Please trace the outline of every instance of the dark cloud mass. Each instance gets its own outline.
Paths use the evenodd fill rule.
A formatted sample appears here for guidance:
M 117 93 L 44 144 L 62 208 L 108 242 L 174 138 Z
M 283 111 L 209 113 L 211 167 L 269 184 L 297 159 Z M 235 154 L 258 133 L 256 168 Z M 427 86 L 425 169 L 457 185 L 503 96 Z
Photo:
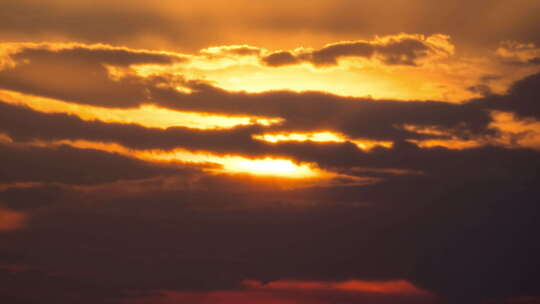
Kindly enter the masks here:
M 310 3 L 232 0 L 228 1 L 131 1 L 0 0 L 0 34 L 13 41 L 0 44 L 0 303 L 12 304 L 252 304 L 372 304 L 515 304 L 540 302 L 540 128 L 540 74 L 538 68 L 537 10 L 532 10 L 533 1 L 521 0 L 510 3 L 494 0 L 444 2 L 391 0 L 385 1 L 316 0 Z M 443 90 L 459 83 L 472 97 L 453 103 L 442 99 L 352 97 L 346 94 L 332 94 L 325 84 L 346 85 L 343 77 L 350 77 L 356 86 L 384 90 Z M 232 122 L 218 128 L 196 128 L 194 122 Z M 317 91 L 292 90 L 306 83 L 315 84 Z M 275 82 L 292 82 L 286 90 Z M 366 65 L 348 65 L 348 58 Z M 310 175 L 293 175 L 304 168 Z M 417 86 L 416 79 L 428 79 Z M 458 94 L 450 89 L 443 94 Z
M 170 174 L 183 172 L 169 168 L 161 168 L 112 154 L 99 151 L 74 149 L 66 146 L 55 148 L 23 147 L 14 147 L 4 144 L 0 144 L 0 154 L 4 163 L 0 171 L 0 183 L 35 182 L 54 182 L 79 185 L 84 184 L 97 184 L 126 179 L 138 179 L 163 174 Z
M 538 153 L 531 151 L 512 151 L 491 148 L 461 152 L 408 150 L 389 152 L 388 160 L 417 159 L 423 169 L 432 168 L 427 176 L 397 178 L 370 187 L 318 188 L 300 190 L 276 191 L 253 188 L 241 181 L 234 181 L 225 192 L 222 181 L 202 180 L 191 190 L 159 191 L 132 198 L 107 199 L 107 194 L 89 194 L 78 201 L 92 200 L 94 207 L 76 207 L 78 203 L 66 201 L 66 207 L 41 215 L 37 213 L 31 227 L 9 238 L 1 245 L 17 256 L 19 262 L 39 265 L 73 276 L 100 278 L 100 285 L 127 290 L 177 289 L 182 290 L 220 290 L 239 287 L 239 281 L 248 278 L 265 281 L 287 278 L 306 280 L 345 280 L 351 277 L 370 280 L 406 279 L 462 303 L 468 301 L 474 303 L 483 297 L 508 296 L 523 294 L 535 295 L 538 281 L 538 247 L 531 232 L 538 229 L 537 185 Z M 456 161 L 443 165 L 438 161 L 442 156 Z M 369 202 L 366 206 L 354 204 L 358 200 Z M 50 235 L 55 235 L 54 240 L 42 243 Z M 105 298 L 111 297 L 101 291 L 99 295 Z M 312 201 L 306 207 L 301 200 Z

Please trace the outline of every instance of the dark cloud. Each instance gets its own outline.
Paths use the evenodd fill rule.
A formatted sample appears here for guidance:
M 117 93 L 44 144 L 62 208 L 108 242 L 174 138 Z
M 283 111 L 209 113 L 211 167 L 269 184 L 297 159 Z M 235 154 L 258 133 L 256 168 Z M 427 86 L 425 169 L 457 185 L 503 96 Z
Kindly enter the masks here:
M 537 296 L 539 247 L 533 236 L 538 228 L 538 186 L 539 152 L 493 148 L 453 151 L 440 148 L 431 150 L 399 148 L 365 161 L 371 164 L 400 164 L 404 167 L 420 167 L 427 175 L 398 176 L 378 184 L 366 186 L 328 187 L 281 190 L 260 188 L 237 179 L 219 181 L 222 177 L 204 177 L 189 189 L 153 191 L 130 197 L 107 198 L 109 193 L 79 195 L 80 201 L 93 201 L 92 208 L 81 208 L 73 201 L 49 211 L 35 214 L 31 225 L 25 230 L 13 234 L 0 245 L 23 257 L 24 265 L 43 265 L 45 271 L 56 271 L 75 278 L 93 278 L 121 293 L 130 290 L 145 292 L 156 290 L 194 291 L 238 289 L 246 278 L 267 282 L 285 278 L 313 281 L 342 281 L 354 278 L 361 280 L 407 280 L 458 303 L 477 303 L 483 299 L 519 295 Z
M 435 45 L 426 40 L 422 37 L 406 36 L 387 37 L 387 40 L 361 41 L 349 41 L 329 44 L 320 49 L 311 51 L 302 51 L 297 54 L 285 51 L 277 52 L 262 58 L 262 61 L 269 66 L 280 66 L 297 64 L 303 62 L 309 62 L 317 66 L 337 65 L 340 58 L 349 57 L 356 57 L 370 59 L 374 57 L 389 65 L 408 65 L 417 66 L 418 60 L 432 56 L 449 56 L 451 52 Z
M 17 187 L 17 183 L 11 187 L 8 186 L 0 191 L 0 205 L 4 206 L 12 210 L 23 211 L 27 211 L 43 207 L 49 207 L 58 202 L 62 201 L 66 198 L 66 194 L 70 192 L 68 187 L 65 185 L 57 183 L 39 183 L 35 184 L 27 185 Z M 13 173 L 9 172 L 8 174 L 14 175 Z M 15 168 L 17 171 L 19 168 Z
M 312 53 L 313 62 L 318 65 L 333 65 L 337 64 L 337 59 L 341 57 L 361 57 L 370 58 L 375 52 L 374 46 L 366 42 L 344 42 L 330 45 L 323 48 Z
M 16 146 L 9 144 L 0 144 L 0 154 L 4 162 L 0 172 L 0 183 L 33 182 L 59 182 L 67 184 L 91 184 L 111 182 L 116 180 L 137 179 L 163 174 L 179 172 L 173 169 L 168 169 L 117 155 L 94 150 L 75 149 L 65 146 L 54 148 Z
M 15 67 L 7 67 L 0 71 L 0 87 L 6 89 L 86 104 L 114 107 L 120 107 L 133 106 L 141 103 L 148 99 L 147 94 L 141 79 L 128 75 L 119 82 L 112 79 L 105 65 L 124 66 L 148 63 L 162 64 L 185 60 L 181 57 L 171 55 L 141 51 L 132 51 L 125 49 L 98 47 L 94 48 L 75 46 L 60 50 L 54 50 L 38 46 L 19 49 L 16 53 L 10 56 L 16 61 Z
M 491 96 L 487 98 L 476 101 L 475 102 L 486 108 L 496 110 L 511 112 L 517 114 L 518 117 L 527 118 L 540 119 L 540 90 L 538 89 L 540 85 L 540 73 L 538 74 L 534 74 L 516 82 L 509 90 L 508 94 L 497 96 Z
M 241 56 L 256 56 L 260 55 L 261 51 L 259 48 L 245 45 L 240 45 L 236 46 L 228 46 L 211 48 L 210 51 L 207 49 L 201 51 L 207 55 L 210 55 L 216 53 L 221 54 L 225 54 Z
M 540 64 L 540 57 L 536 57 L 536 58 L 529 59 L 528 62 L 529 63 L 533 65 L 537 65 Z
M 76 61 L 80 61 L 92 63 L 96 65 L 107 64 L 118 66 L 128 66 L 134 64 L 169 64 L 186 61 L 189 59 L 173 53 L 157 52 L 125 48 L 113 47 L 102 45 L 55 44 L 34 44 L 30 45 L 20 44 L 13 44 L 14 47 L 20 46 L 12 57 L 18 62 L 22 62 L 26 61 L 49 62 L 57 63 L 60 58 L 69 63 Z
M 159 88 L 151 89 L 151 94 L 160 105 L 174 109 L 198 111 L 209 111 L 221 113 L 248 114 L 284 118 L 285 122 L 281 129 L 312 130 L 313 128 L 340 131 L 353 138 L 360 137 L 383 140 L 423 137 L 426 135 L 414 134 L 401 128 L 405 124 L 440 127 L 444 129 L 458 129 L 462 128 L 471 132 L 486 132 L 486 125 L 491 120 L 488 113 L 484 111 L 479 107 L 467 104 L 459 105 L 442 102 L 403 102 L 388 100 L 377 100 L 341 97 L 324 93 L 314 92 L 297 93 L 285 91 L 255 94 L 239 93 L 232 93 L 201 83 L 194 83 L 190 86 L 195 92 L 187 95 L 173 89 Z
M 488 96 L 493 94 L 492 90 L 490 86 L 485 84 L 477 84 L 466 89 L 469 90 L 471 92 L 478 94 L 482 96 Z
M 392 65 L 417 65 L 416 60 L 428 56 L 433 50 L 424 42 L 416 39 L 408 38 L 403 39 L 399 39 L 383 44 L 376 44 L 365 42 L 346 42 L 329 45 L 312 53 L 312 59 L 314 64 L 319 65 L 333 65 L 337 64 L 337 60 L 342 57 L 359 57 L 370 58 L 375 55 L 379 55 L 384 63 Z
M 266 56 L 261 59 L 266 65 L 278 67 L 279 66 L 283 66 L 296 64 L 302 61 L 299 61 L 301 60 L 291 53 L 286 51 L 282 51 L 280 52 L 276 52 Z

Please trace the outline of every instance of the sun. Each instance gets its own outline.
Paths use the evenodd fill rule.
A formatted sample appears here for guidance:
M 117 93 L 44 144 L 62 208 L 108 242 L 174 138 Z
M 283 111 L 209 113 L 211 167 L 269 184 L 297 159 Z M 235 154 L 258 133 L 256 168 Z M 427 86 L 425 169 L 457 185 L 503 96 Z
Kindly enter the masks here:
M 293 161 L 285 159 L 275 159 L 269 158 L 253 160 L 243 158 L 239 159 L 231 159 L 223 164 L 225 171 L 229 172 L 244 173 L 248 173 L 254 175 L 274 176 L 294 178 L 302 178 L 313 177 L 319 174 L 316 170 L 305 164 L 295 164 Z

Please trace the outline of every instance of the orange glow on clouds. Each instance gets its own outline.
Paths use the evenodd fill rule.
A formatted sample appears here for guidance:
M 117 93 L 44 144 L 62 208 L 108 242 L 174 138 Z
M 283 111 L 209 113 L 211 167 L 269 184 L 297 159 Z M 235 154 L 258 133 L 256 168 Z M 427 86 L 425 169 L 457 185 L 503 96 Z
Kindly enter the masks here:
M 326 131 L 319 132 L 301 132 L 279 133 L 268 133 L 254 136 L 255 139 L 272 143 L 287 142 L 304 142 L 308 141 L 313 142 L 324 142 L 339 143 L 350 142 L 354 144 L 359 148 L 363 150 L 369 150 L 375 147 L 380 146 L 388 148 L 392 147 L 393 143 L 386 141 L 375 141 L 364 139 L 359 139 L 353 140 L 346 137 L 345 135 L 334 132 Z
M 244 285 L 252 289 L 273 290 L 334 290 L 354 292 L 393 293 L 420 294 L 427 293 L 424 291 L 417 288 L 409 282 L 401 280 L 397 281 L 387 281 L 383 282 L 373 281 L 362 281 L 354 280 L 343 282 L 327 282 L 305 281 L 286 281 L 279 281 L 271 282 L 267 284 L 263 284 L 257 281 L 243 281 Z
M 420 289 L 406 281 L 370 282 L 357 280 L 344 282 L 294 281 L 277 281 L 264 284 L 257 281 L 243 281 L 244 290 L 226 291 L 191 292 L 181 291 L 170 291 L 166 290 L 160 291 L 160 296 L 141 298 L 132 300 L 128 303 L 141 304 L 157 303 L 164 304 L 189 303 L 208 304 L 220 303 L 229 304 L 334 304 L 337 298 L 346 303 L 426 303 L 434 303 L 435 297 L 430 293 Z
M 82 119 L 87 121 L 96 120 L 115 123 L 138 124 L 147 127 L 163 128 L 164 129 L 171 127 L 184 127 L 203 130 L 212 129 L 223 129 L 256 124 L 266 126 L 280 123 L 282 120 L 278 118 L 269 118 L 253 116 L 243 116 L 223 115 L 193 112 L 176 111 L 158 107 L 151 104 L 132 109 L 112 109 L 86 105 L 82 105 L 49 98 L 40 97 L 4 90 L 0 90 L 0 100 L 11 104 L 27 106 L 36 111 L 44 113 L 63 113 L 77 116 Z
M 278 133 L 257 135 L 253 137 L 256 139 L 274 143 L 285 141 L 296 141 L 301 142 L 305 141 L 320 142 L 345 142 L 347 138 L 345 138 L 339 134 L 331 132 L 315 132 L 313 133 Z
M 449 149 L 460 150 L 479 147 L 483 145 L 484 143 L 480 141 L 470 140 L 451 139 L 445 140 L 434 139 L 432 140 L 426 140 L 422 141 L 416 140 L 409 140 L 422 148 L 444 147 Z
M 435 67 L 430 65 L 419 67 L 382 67 L 378 64 L 364 59 L 343 59 L 338 66 L 332 67 L 317 68 L 305 63 L 297 65 L 278 67 L 263 67 L 256 59 L 249 57 L 235 57 L 237 58 L 215 59 L 209 60 L 205 58 L 194 59 L 188 63 L 169 65 L 139 65 L 131 67 L 141 76 L 145 77 L 171 73 L 192 80 L 205 80 L 222 89 L 233 92 L 259 93 L 278 90 L 288 90 L 296 92 L 319 91 L 342 96 L 363 97 L 370 97 L 378 99 L 389 98 L 400 100 L 429 99 L 460 101 L 477 96 L 462 88 L 462 82 L 458 87 L 458 81 Z M 445 83 L 451 83 L 452 95 L 447 87 L 441 86 Z M 414 82 L 409 81 L 414 78 Z
M 491 114 L 494 121 L 490 125 L 491 128 L 499 129 L 503 134 L 500 142 L 504 145 L 512 147 L 513 146 L 524 147 L 536 149 L 540 149 L 540 121 L 532 119 L 520 119 L 511 113 L 493 111 Z
M 274 176 L 288 178 L 308 178 L 323 175 L 323 172 L 317 169 L 313 165 L 301 164 L 295 164 L 292 160 L 267 157 L 262 159 L 251 159 L 240 156 L 234 156 L 230 155 L 220 156 L 209 153 L 195 153 L 180 149 L 170 151 L 142 151 L 136 153 L 139 157 L 146 160 L 163 161 L 178 161 L 182 162 L 203 164 L 208 163 L 219 164 L 223 168 L 215 171 L 221 171 L 231 173 L 245 173 L 253 175 L 268 176 Z
M 513 82 L 539 70 L 535 67 L 519 66 L 508 67 L 493 58 L 460 57 L 455 54 L 455 47 L 447 35 L 437 34 L 430 36 L 407 34 L 399 34 L 389 36 L 376 37 L 371 40 L 359 40 L 372 45 L 384 45 L 400 39 L 414 39 L 425 42 L 434 52 L 429 56 L 420 60 L 419 65 L 391 65 L 385 64 L 375 57 L 371 58 L 347 57 L 340 58 L 335 66 L 314 66 L 310 63 L 301 61 L 294 64 L 276 67 L 270 67 L 261 63 L 260 59 L 277 51 L 248 45 L 225 45 L 206 48 L 189 56 L 189 61 L 168 65 L 143 64 L 130 67 L 141 77 L 166 74 L 178 75 L 191 80 L 205 80 L 227 91 L 257 93 L 278 90 L 289 90 L 297 92 L 318 91 L 344 96 L 364 97 L 368 96 L 378 99 L 389 98 L 399 100 L 437 100 L 453 102 L 460 102 L 482 95 L 467 89 L 481 82 L 481 76 L 488 74 L 507 76 L 490 81 L 490 87 L 493 92 L 504 93 Z M 283 50 L 300 57 L 317 50 L 313 48 L 299 46 L 295 49 Z M 529 55 L 538 53 L 538 49 L 529 44 Z M 341 41 L 327 44 L 326 47 L 342 43 L 352 43 L 356 41 Z M 241 48 L 244 53 L 234 52 Z M 500 49 L 497 56 L 501 56 Z
M 404 126 L 404 129 L 422 134 L 438 135 L 452 137 L 447 139 L 411 140 L 409 140 L 422 148 L 444 147 L 450 149 L 460 150 L 480 147 L 484 145 L 492 145 L 501 146 L 509 148 L 524 148 L 540 149 L 540 122 L 534 119 L 521 119 L 513 114 L 505 112 L 493 111 L 490 113 L 493 120 L 489 125 L 489 128 L 501 132 L 495 136 L 489 136 L 473 138 L 466 140 L 450 136 L 450 133 L 444 131 L 431 128 L 421 128 L 414 126 Z

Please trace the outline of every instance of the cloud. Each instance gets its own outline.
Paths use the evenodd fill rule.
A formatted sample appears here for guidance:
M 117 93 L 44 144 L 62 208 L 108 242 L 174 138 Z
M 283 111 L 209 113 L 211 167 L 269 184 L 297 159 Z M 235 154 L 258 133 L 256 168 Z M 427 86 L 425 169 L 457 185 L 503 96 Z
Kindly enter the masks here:
M 534 43 L 525 44 L 514 41 L 506 41 L 501 43 L 501 45 L 496 52 L 503 60 L 513 64 L 529 64 L 533 65 L 537 64 L 540 60 L 540 48 L 536 47 Z
M 56 183 L 37 182 L 39 183 L 18 183 L 4 184 L 0 191 L 0 200 L 4 206 L 11 210 L 22 212 L 30 212 L 33 210 L 45 207 L 50 207 L 63 200 L 70 191 L 68 186 Z
M 521 89 L 515 89 L 508 95 L 494 95 L 488 99 L 476 100 L 460 105 L 438 102 L 403 102 L 345 98 L 318 93 L 305 93 L 277 92 L 262 94 L 231 93 L 208 86 L 199 86 L 200 92 L 194 95 L 160 89 L 171 94 L 171 100 L 182 101 L 181 107 L 190 110 L 211 110 L 224 113 L 236 111 L 285 117 L 285 123 L 280 126 L 257 126 L 239 127 L 226 130 L 197 130 L 182 128 L 157 129 L 134 125 L 88 121 L 64 114 L 48 114 L 36 112 L 22 107 L 4 104 L 0 105 L 2 118 L 0 124 L 2 131 L 17 141 L 43 141 L 82 140 L 114 143 L 135 149 L 165 149 L 184 148 L 189 150 L 257 156 L 275 155 L 292 157 L 301 161 L 315 162 L 322 166 L 364 166 L 360 161 L 367 156 L 352 143 L 334 143 L 288 142 L 273 144 L 260 141 L 252 137 L 266 129 L 287 131 L 308 130 L 315 124 L 320 128 L 339 131 L 353 139 L 360 138 L 400 142 L 404 140 L 465 140 L 476 139 L 480 146 L 496 141 L 500 131 L 492 127 L 493 120 L 488 111 L 506 104 L 498 102 L 520 96 Z M 535 88 L 533 76 L 518 83 L 516 87 Z M 329 155 L 342 155 L 338 159 Z M 378 155 L 376 150 L 368 155 Z M 309 112 L 304 111 L 309 103 Z M 228 101 L 218 103 L 212 100 Z M 520 104 L 511 104 L 519 108 Z M 396 168 L 393 164 L 388 168 Z M 202 98 L 213 96 L 217 98 Z
M 68 303 L 74 300 L 80 303 L 88 304 L 98 302 L 105 302 L 113 300 L 117 301 L 121 299 L 125 296 L 110 286 L 106 286 L 88 279 L 71 277 L 51 272 L 44 271 L 38 267 L 29 267 L 25 265 L 7 265 L 7 267 L 0 267 L 0 281 L 4 287 L 0 292 L 0 298 L 11 303 L 19 303 L 23 304 L 47 301 L 44 303 Z M 33 292 L 28 292 L 30 288 Z
M 508 94 L 497 96 L 491 96 L 474 102 L 488 109 L 498 110 L 515 113 L 522 118 L 529 118 L 540 120 L 540 106 L 538 102 L 540 95 L 538 88 L 540 84 L 540 73 L 538 73 L 527 77 L 514 83 L 509 90 Z
M 318 50 L 313 50 L 299 49 L 294 52 L 287 52 L 283 51 L 270 54 L 262 59 L 265 64 L 272 66 L 279 66 L 296 64 L 304 61 L 309 62 L 317 66 L 328 66 L 337 65 L 340 58 L 352 58 L 379 59 L 383 64 L 394 65 L 409 65 L 414 66 L 418 65 L 420 60 L 430 58 L 444 58 L 448 57 L 454 53 L 454 47 L 449 41 L 449 37 L 444 35 L 438 34 L 427 37 L 420 35 L 413 35 L 401 34 L 393 36 L 378 37 L 371 41 L 362 40 L 356 41 L 347 41 L 329 44 Z
M 207 98 L 190 92 L 200 93 L 205 83 L 208 87 L 219 88 L 228 93 L 243 91 L 251 93 L 265 93 L 278 90 L 291 90 L 299 93 L 314 90 L 345 96 L 362 96 L 373 95 L 378 99 L 459 101 L 464 102 L 473 97 L 481 96 L 487 86 L 495 93 L 502 94 L 513 80 L 538 72 L 534 66 L 508 65 L 492 58 L 481 62 L 473 58 L 453 59 L 448 63 L 441 60 L 453 53 L 453 47 L 443 35 L 424 36 L 420 35 L 401 34 L 376 38 L 370 41 L 357 41 L 336 43 L 318 50 L 302 48 L 291 51 L 272 52 L 268 50 L 242 45 L 212 47 L 190 55 L 179 53 L 152 51 L 97 45 L 69 44 L 4 44 L 3 68 L 0 72 L 0 88 L 81 104 L 113 108 L 132 108 L 151 103 L 165 105 L 159 98 L 167 94 L 180 93 L 186 96 Z M 349 49 L 349 45 L 367 45 L 376 49 L 371 57 L 364 57 L 366 66 L 360 68 L 343 64 L 334 69 L 318 69 L 302 64 L 296 64 L 284 69 L 273 69 L 261 64 L 261 60 L 277 67 L 285 63 L 314 62 L 315 58 L 320 61 L 335 64 L 348 53 L 338 49 Z M 484 75 L 504 75 L 495 80 L 485 81 Z M 416 46 L 424 45 L 425 51 L 415 51 Z M 403 77 L 410 78 L 414 84 L 401 81 Z M 394 77 L 388 77 L 388 69 L 392 69 Z M 52 70 L 55 77 L 49 77 Z M 177 101 L 170 104 L 181 104 Z
M 227 46 L 220 46 L 203 49 L 199 52 L 211 57 L 219 55 L 248 56 L 259 56 L 262 50 L 257 47 L 246 45 L 231 45 Z
M 136 179 L 165 174 L 182 173 L 182 169 L 165 168 L 117 155 L 95 150 L 76 149 L 65 146 L 55 148 L 9 145 L 11 144 L 0 144 L 0 154 L 5 162 L 0 171 L 0 183 L 35 182 L 58 182 L 68 184 L 92 184 L 109 182 L 117 180 Z
M 280 52 L 275 52 L 270 54 L 266 56 L 261 59 L 266 65 L 277 67 L 281 66 L 297 64 L 301 62 L 301 60 L 291 53 L 287 51 L 278 51 Z
M 7 54 L 15 62 L 15 66 L 9 66 L 0 71 L 0 87 L 26 93 L 76 102 L 97 105 L 120 106 L 141 103 L 146 99 L 146 90 L 137 79 L 127 76 L 122 83 L 112 80 L 106 65 L 125 67 L 130 65 L 147 63 L 162 64 L 185 60 L 185 58 L 168 53 L 141 51 L 134 51 L 123 48 L 116 48 L 102 45 L 84 46 L 76 44 L 43 45 L 29 44 L 7 44 L 7 48 L 15 48 Z
M 178 62 L 184 62 L 190 59 L 186 56 L 182 56 L 176 53 L 161 51 L 155 51 L 132 49 L 124 47 L 116 47 L 104 44 L 57 43 L 7 43 L 2 46 L 7 49 L 7 53 L 16 61 L 23 63 L 26 61 L 56 61 L 57 58 L 62 58 L 67 61 L 72 60 L 77 60 L 89 62 L 96 64 L 108 64 L 118 66 L 128 66 L 134 64 L 170 64 Z
M 128 302 L 131 303 L 214 303 L 218 302 L 227 303 L 286 303 L 317 304 L 334 303 L 338 301 L 342 303 L 374 302 L 381 303 L 409 303 L 413 301 L 417 303 L 439 303 L 438 299 L 426 292 L 418 290 L 408 282 L 373 282 L 351 281 L 342 283 L 324 282 L 310 282 L 276 281 L 264 285 L 255 281 L 245 281 L 245 290 L 229 291 L 197 292 L 186 292 L 162 291 L 156 296 L 142 297 Z M 384 290 L 392 285 L 404 287 L 399 290 Z
M 24 262 L 33 265 L 45 260 L 48 269 L 77 278 L 89 276 L 118 291 L 134 290 L 143 293 L 165 290 L 181 294 L 195 292 L 196 298 L 217 291 L 230 292 L 242 287 L 242 281 L 249 279 L 264 282 L 282 281 L 286 278 L 309 282 L 338 282 L 356 278 L 360 281 L 383 281 L 406 280 L 418 287 L 460 302 L 473 303 L 483 296 L 496 297 L 512 294 L 536 294 L 536 283 L 540 275 L 535 272 L 538 253 L 534 237 L 528 231 L 537 231 L 537 187 L 538 151 L 491 148 L 459 151 L 400 147 L 362 160 L 374 167 L 394 166 L 422 168 L 424 175 L 398 175 L 377 184 L 345 187 L 315 187 L 291 190 L 267 187 L 229 177 L 203 176 L 196 182 L 179 177 L 180 184 L 162 188 L 144 188 L 143 184 L 126 186 L 141 190 L 129 195 L 120 195 L 112 189 L 97 187 L 94 191 L 78 190 L 48 212 L 37 214 L 33 219 L 32 231 L 3 243 L 10 251 L 24 256 Z M 394 295 L 373 298 L 391 302 L 403 298 Z M 26 246 L 12 246 L 24 238 Z M 331 154 L 327 158 L 340 159 L 341 155 Z M 359 295 L 351 299 L 374 299 Z M 156 181 L 149 181 L 149 185 L 161 185 Z M 342 286 L 329 284 L 330 290 Z M 300 300 L 292 292 L 286 295 Z M 360 284 L 361 290 L 372 286 Z M 79 204 L 92 206 L 83 209 Z M 469 290 L 465 298 L 462 290 Z M 531 269 L 525 274 L 521 269 Z

